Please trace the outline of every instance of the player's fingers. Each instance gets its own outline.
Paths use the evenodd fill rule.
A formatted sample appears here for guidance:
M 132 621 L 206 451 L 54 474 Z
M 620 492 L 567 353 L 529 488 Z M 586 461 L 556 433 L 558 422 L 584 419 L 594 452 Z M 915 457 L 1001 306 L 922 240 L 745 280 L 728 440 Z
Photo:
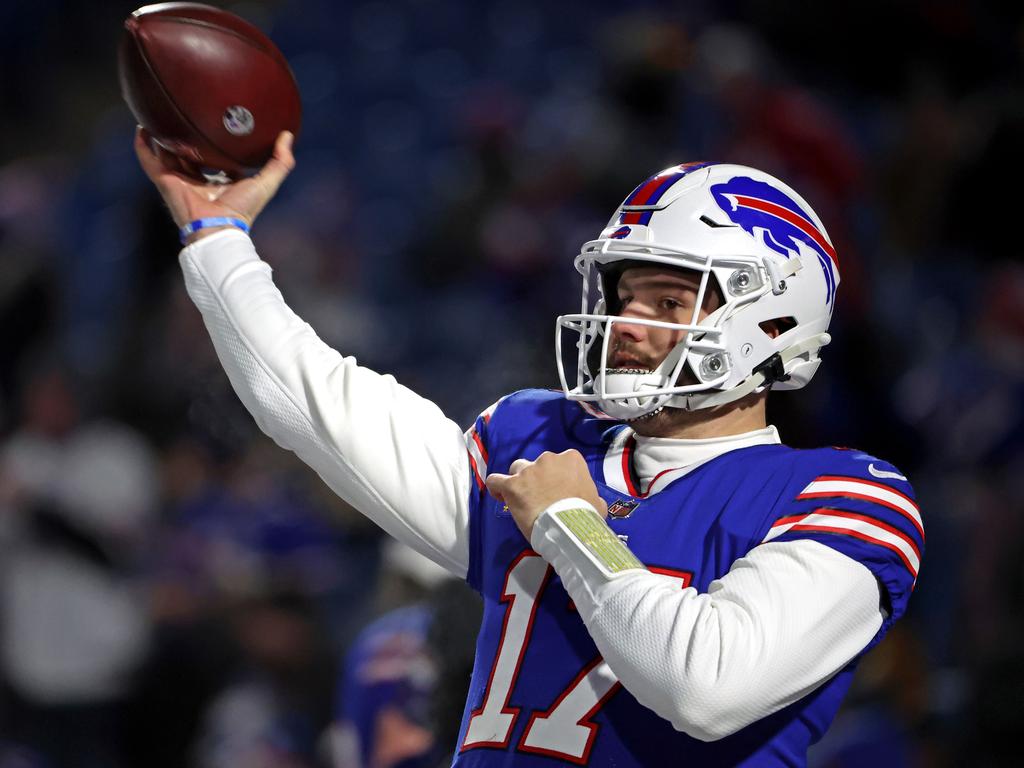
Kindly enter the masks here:
M 197 168 L 191 163 L 182 157 L 168 150 L 156 142 L 152 142 L 150 146 L 162 167 L 164 173 L 182 177 L 185 181 L 196 182 L 200 175 Z
M 558 454 L 559 459 L 562 463 L 560 465 L 564 471 L 586 472 L 586 460 L 578 450 L 574 449 L 569 449 Z
M 154 143 L 150 134 L 142 126 L 137 126 L 134 147 L 141 166 L 148 177 L 161 189 L 167 188 L 167 184 L 173 184 L 171 178 L 180 178 L 188 183 L 195 180 L 191 178 L 195 173 L 195 169 L 186 162 Z
M 294 137 L 290 131 L 283 131 L 277 138 L 272 156 L 260 171 L 259 176 L 263 186 L 272 197 L 294 167 L 295 163 L 292 148 Z
M 521 458 L 512 462 L 510 466 L 510 472 L 513 474 L 517 474 L 521 472 L 532 465 L 535 462 Z
M 202 179 L 202 175 L 199 166 L 180 156 L 165 152 L 161 150 L 166 158 L 166 164 L 173 164 L 182 175 L 193 181 L 197 182 Z
M 507 484 L 511 480 L 511 476 L 499 473 L 490 473 L 484 481 L 491 495 L 500 501 L 504 502 L 504 490 Z
M 282 131 L 277 138 L 275 142 L 274 152 L 272 157 L 277 159 L 285 165 L 290 170 L 294 168 L 295 162 L 293 152 L 294 134 L 289 131 Z

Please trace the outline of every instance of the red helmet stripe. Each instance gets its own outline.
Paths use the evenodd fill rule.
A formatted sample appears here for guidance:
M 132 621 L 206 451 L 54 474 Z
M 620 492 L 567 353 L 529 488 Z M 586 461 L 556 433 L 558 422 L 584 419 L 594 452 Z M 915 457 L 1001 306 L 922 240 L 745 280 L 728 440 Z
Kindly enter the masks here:
M 838 257 L 834 248 L 814 225 L 805 218 L 782 206 L 772 202 L 748 196 L 736 195 L 735 199 L 737 204 L 773 215 L 786 221 L 799 228 L 815 241 L 830 257 L 838 269 Z

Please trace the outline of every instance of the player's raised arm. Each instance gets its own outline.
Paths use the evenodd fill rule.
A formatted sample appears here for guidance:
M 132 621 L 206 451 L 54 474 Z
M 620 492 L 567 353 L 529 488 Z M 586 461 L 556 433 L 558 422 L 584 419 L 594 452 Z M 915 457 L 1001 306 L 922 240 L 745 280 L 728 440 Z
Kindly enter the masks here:
M 386 530 L 457 575 L 464 576 L 468 565 L 468 502 L 471 477 L 462 430 L 431 403 L 398 384 L 393 377 L 379 375 L 329 347 L 288 307 L 271 278 L 271 271 L 237 222 L 250 227 L 294 166 L 289 133 L 279 136 L 273 156 L 258 175 L 225 185 L 208 185 L 190 176 L 171 156 L 157 154 L 141 130 L 134 143 L 141 165 L 160 192 L 179 228 L 197 221 L 180 258 L 189 295 L 200 310 L 219 357 L 236 392 L 263 431 L 283 447 L 296 452 L 338 494 Z

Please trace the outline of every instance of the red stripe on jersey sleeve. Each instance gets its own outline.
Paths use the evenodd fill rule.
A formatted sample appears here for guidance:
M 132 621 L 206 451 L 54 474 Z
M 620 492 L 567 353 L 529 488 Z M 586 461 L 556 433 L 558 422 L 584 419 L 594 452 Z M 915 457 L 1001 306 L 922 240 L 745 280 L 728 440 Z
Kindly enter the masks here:
M 903 540 L 913 551 L 920 561 L 922 555 L 919 546 L 913 539 L 903 532 L 879 519 L 868 515 L 829 508 L 821 508 L 805 514 L 793 515 L 781 518 L 774 523 L 772 528 L 779 527 L 802 520 L 811 515 L 821 515 L 833 518 L 842 518 L 866 522 L 883 530 Z M 790 530 L 796 529 L 799 525 L 795 525 Z
M 481 476 L 474 458 L 467 448 L 467 454 L 471 467 L 473 471 L 478 488 L 482 490 L 485 486 L 484 480 Z
M 884 547 L 896 553 L 912 576 L 916 579 L 917 573 L 904 553 L 894 544 L 878 539 L 859 531 L 822 526 L 797 524 L 792 526 L 788 531 L 800 531 L 824 533 L 851 537 Z

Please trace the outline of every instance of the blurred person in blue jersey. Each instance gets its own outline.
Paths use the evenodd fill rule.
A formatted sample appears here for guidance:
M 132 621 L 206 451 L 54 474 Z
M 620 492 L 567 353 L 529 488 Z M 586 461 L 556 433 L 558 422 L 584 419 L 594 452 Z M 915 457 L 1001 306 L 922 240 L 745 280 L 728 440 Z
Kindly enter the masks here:
M 140 131 L 135 144 L 142 167 L 164 197 L 186 245 L 180 257 L 188 292 L 202 314 L 220 359 L 238 395 L 264 431 L 311 466 L 332 489 L 394 536 L 466 581 L 484 597 L 484 612 L 454 760 L 456 766 L 664 765 L 666 760 L 710 766 L 805 764 L 807 748 L 828 729 L 860 659 L 903 614 L 918 577 L 924 543 L 923 522 L 906 476 L 882 459 L 851 449 L 796 450 L 783 444 L 765 411 L 769 390 L 803 388 L 819 367 L 840 278 L 839 256 L 811 206 L 782 181 L 750 167 L 702 162 L 672 166 L 646 179 L 629 194 L 596 239 L 584 244 L 574 263 L 584 279 L 579 311 L 556 320 L 557 365 L 562 389 L 517 391 L 487 408 L 465 433 L 430 402 L 329 347 L 286 305 L 247 232 L 294 165 L 290 136 L 282 133 L 271 160 L 257 177 L 214 189 L 190 177 Z M 465 320 L 486 331 L 487 316 Z
M 393 540 L 384 545 L 381 577 L 377 590 L 377 601 L 383 613 L 361 631 L 346 654 L 336 695 L 334 721 L 329 732 L 329 748 L 333 768 L 391 768 L 398 765 L 408 768 L 436 765 L 435 741 L 429 720 L 430 701 L 437 677 L 436 665 L 430 655 L 428 639 L 433 613 L 426 601 L 431 588 L 448 579 L 448 572 L 410 548 Z
M 412 549 L 393 540 L 384 546 L 382 574 L 377 596 L 380 609 L 389 608 L 361 632 L 346 655 L 336 699 L 335 721 L 330 730 L 328 744 L 333 768 L 436 768 L 450 752 L 459 727 L 447 715 L 452 697 L 460 704 L 465 697 L 473 659 L 473 636 L 480 619 L 479 601 L 465 585 L 451 577 L 449 573 Z
M 429 701 L 436 675 L 427 647 L 427 637 L 431 619 L 430 609 L 424 604 L 413 604 L 389 612 L 371 623 L 359 636 L 346 658 L 344 674 L 345 682 L 338 700 L 331 741 L 332 764 L 337 768 L 392 768 L 396 766 L 432 768 L 437 762 L 431 757 L 435 748 L 434 737 L 428 722 Z

